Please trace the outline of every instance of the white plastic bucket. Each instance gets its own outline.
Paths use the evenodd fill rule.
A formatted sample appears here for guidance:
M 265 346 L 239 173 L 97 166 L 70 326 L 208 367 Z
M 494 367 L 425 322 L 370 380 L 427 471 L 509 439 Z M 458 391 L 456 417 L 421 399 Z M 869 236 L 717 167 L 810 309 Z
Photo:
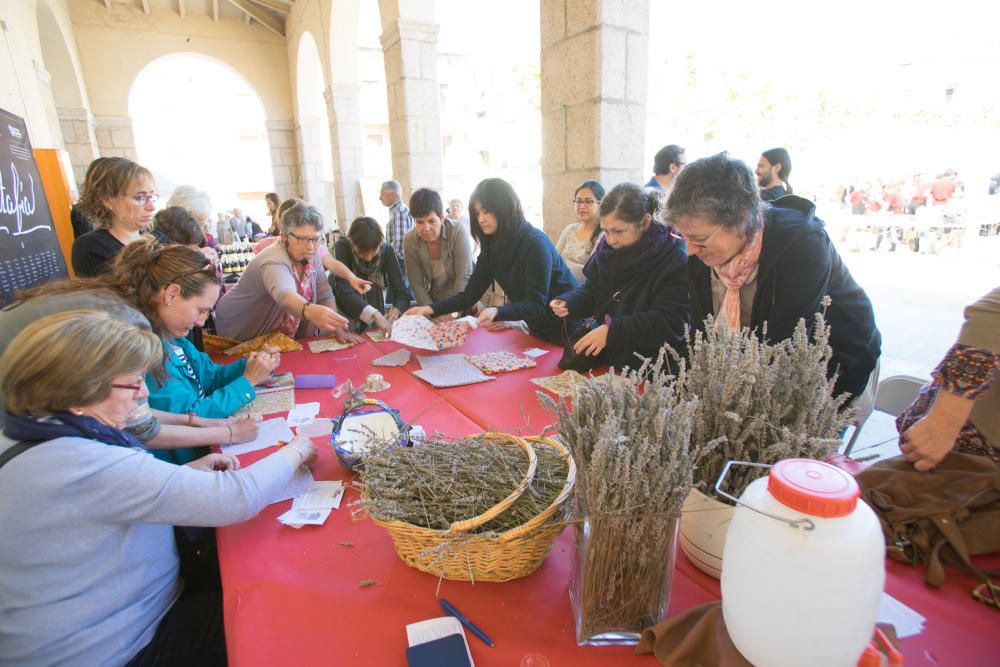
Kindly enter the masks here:
M 883 535 L 877 517 L 867 504 L 858 500 L 860 492 L 853 477 L 832 465 L 806 459 L 789 459 L 774 465 L 768 477 L 753 481 L 741 496 L 725 541 L 721 581 L 723 617 L 734 644 L 747 660 L 760 667 L 854 667 L 872 636 L 885 579 Z

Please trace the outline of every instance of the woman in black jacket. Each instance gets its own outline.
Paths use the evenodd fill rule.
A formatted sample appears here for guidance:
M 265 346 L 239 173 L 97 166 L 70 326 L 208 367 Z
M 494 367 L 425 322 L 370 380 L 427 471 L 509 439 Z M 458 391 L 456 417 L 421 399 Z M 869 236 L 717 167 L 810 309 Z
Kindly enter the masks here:
M 654 219 L 659 205 L 659 194 L 630 183 L 623 183 L 613 188 L 600 203 L 600 225 L 605 235 L 582 270 L 587 281 L 581 286 L 550 301 L 551 311 L 560 318 L 591 317 L 589 330 L 573 344 L 573 354 L 591 358 L 583 365 L 592 367 L 605 362 L 616 368 L 636 367 L 642 363 L 639 357 L 654 358 L 665 343 L 680 350 L 688 320 L 688 303 L 684 252 L 665 226 Z M 573 357 L 567 349 L 566 356 Z
M 351 318 L 351 330 L 361 332 L 372 325 L 385 333 L 389 331 L 391 322 L 410 305 L 398 259 L 391 245 L 385 241 L 381 228 L 375 220 L 369 217 L 359 217 L 353 221 L 346 236 L 338 240 L 334 249 L 335 258 L 344 264 L 360 278 L 371 282 L 371 288 L 362 295 L 357 292 L 347 280 L 330 274 L 329 281 L 334 290 L 338 307 Z M 389 313 L 385 313 L 385 291 L 388 286 L 394 297 Z
M 462 292 L 427 306 L 412 307 L 406 315 L 438 316 L 470 308 L 479 300 L 495 279 L 511 301 L 503 306 L 483 308 L 478 315 L 479 325 L 492 329 L 505 328 L 505 323 L 523 320 L 532 335 L 557 344 L 561 341 L 561 321 L 550 313 L 547 305 L 553 296 L 577 287 L 576 281 L 550 239 L 525 220 L 519 199 L 511 186 L 501 178 L 490 178 L 479 183 L 470 199 L 470 222 L 473 237 L 480 243 L 482 250 L 468 283 Z
M 706 316 L 715 314 L 717 326 L 748 327 L 771 342 L 790 338 L 798 321 L 804 318 L 811 327 L 815 314 L 824 310 L 823 301 L 829 296 L 830 304 L 825 310 L 825 318 L 831 329 L 830 344 L 833 351 L 829 374 L 838 373 L 835 392 L 849 392 L 854 398 L 863 392 L 880 354 L 880 334 L 876 326 L 872 305 L 864 290 L 855 282 L 826 233 L 823 222 L 814 217 L 815 207 L 810 201 L 790 194 L 769 205 L 760 200 L 755 176 L 746 164 L 723 153 L 692 162 L 678 175 L 667 204 L 668 220 L 684 238 L 689 256 L 687 267 L 692 325 L 704 329 Z

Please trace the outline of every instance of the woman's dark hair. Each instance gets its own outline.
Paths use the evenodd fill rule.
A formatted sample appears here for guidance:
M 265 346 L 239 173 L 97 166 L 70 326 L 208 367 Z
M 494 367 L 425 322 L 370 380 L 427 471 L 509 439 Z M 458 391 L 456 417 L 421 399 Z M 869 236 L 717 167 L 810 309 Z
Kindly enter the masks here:
M 182 245 L 203 247 L 207 244 L 201 227 L 193 217 L 189 214 L 187 210 L 179 206 L 171 206 L 157 212 L 154 217 L 154 229 L 166 238 L 170 243 Z
M 218 285 L 218 279 L 213 262 L 200 252 L 184 245 L 163 245 L 148 237 L 125 246 L 116 257 L 111 273 L 92 278 L 64 280 L 35 287 L 19 295 L 19 300 L 29 300 L 35 297 L 92 290 L 109 290 L 143 314 L 159 333 L 157 307 L 160 291 L 169 285 L 178 284 L 182 298 L 187 299 L 203 294 L 210 285 Z
M 655 219 L 660 205 L 660 191 L 652 188 L 645 188 L 633 183 L 622 183 L 615 186 L 602 200 L 600 210 L 600 217 L 612 215 L 629 224 L 640 225 L 644 217 L 648 214 Z
M 672 191 L 666 204 L 666 223 L 673 224 L 681 217 L 700 217 L 734 231 L 742 231 L 751 240 L 763 223 L 763 212 L 767 205 L 761 201 L 756 177 L 753 172 L 745 163 L 723 152 L 716 155 L 699 159 L 688 164 L 674 179 Z
M 432 212 L 437 214 L 438 218 L 444 220 L 444 209 L 443 202 L 439 193 L 428 188 L 420 188 L 412 193 L 408 207 L 413 218 L 428 216 Z
M 501 178 L 489 178 L 480 182 L 470 196 L 469 205 L 470 226 L 473 237 L 484 247 L 496 244 L 502 244 L 522 231 L 527 225 L 519 199 L 511 185 Z M 494 235 L 484 235 L 478 221 L 477 202 L 484 209 L 494 214 L 497 222 L 497 229 Z
M 602 184 L 595 180 L 585 180 L 578 185 L 574 192 L 574 197 L 578 196 L 580 191 L 585 188 L 591 190 L 597 199 L 599 203 L 604 199 L 606 193 Z M 593 247 L 601 233 L 600 225 L 595 225 L 590 239 L 591 247 Z
M 265 194 L 265 200 L 269 201 L 275 205 L 275 208 L 281 204 L 281 198 L 277 193 L 273 192 L 269 192 Z
M 382 230 L 377 221 L 370 217 L 361 216 L 355 219 L 350 226 L 347 236 L 357 251 L 366 253 L 381 247 L 384 241 L 384 236 Z

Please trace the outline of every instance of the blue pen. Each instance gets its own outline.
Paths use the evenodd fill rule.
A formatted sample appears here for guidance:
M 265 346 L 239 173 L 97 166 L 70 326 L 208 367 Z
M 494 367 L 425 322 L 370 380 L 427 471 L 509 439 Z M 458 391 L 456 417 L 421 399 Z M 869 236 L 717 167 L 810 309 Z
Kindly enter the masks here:
M 455 617 L 464 626 L 483 641 L 489 646 L 493 647 L 494 643 L 487 635 L 470 621 L 445 599 L 439 598 L 439 604 L 443 611 Z

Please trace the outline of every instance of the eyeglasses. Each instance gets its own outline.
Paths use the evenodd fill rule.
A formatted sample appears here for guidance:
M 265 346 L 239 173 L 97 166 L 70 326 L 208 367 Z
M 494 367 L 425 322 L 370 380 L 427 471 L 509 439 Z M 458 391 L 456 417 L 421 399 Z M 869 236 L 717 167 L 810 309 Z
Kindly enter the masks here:
M 589 198 L 584 199 L 576 198 L 571 201 L 571 203 L 577 206 L 583 205 L 589 207 L 594 205 L 600 203 L 600 200 Z
M 133 398 L 137 398 L 141 391 L 143 385 L 139 385 L 121 384 L 114 383 L 110 385 L 112 388 L 116 388 L 127 389 L 133 391 Z
M 156 203 L 159 198 L 159 194 L 155 192 L 140 192 L 129 197 L 140 206 L 144 206 L 148 203 Z
M 300 243 L 317 246 L 321 243 L 323 237 L 306 237 L 297 235 L 291 232 L 289 232 L 286 234 Z
M 688 248 L 694 247 L 695 248 L 705 249 L 717 233 L 723 229 L 723 228 L 720 224 L 715 231 L 703 242 L 695 242 L 687 239 L 687 238 L 674 228 L 669 232 L 671 237 L 677 240 L 685 242 Z

